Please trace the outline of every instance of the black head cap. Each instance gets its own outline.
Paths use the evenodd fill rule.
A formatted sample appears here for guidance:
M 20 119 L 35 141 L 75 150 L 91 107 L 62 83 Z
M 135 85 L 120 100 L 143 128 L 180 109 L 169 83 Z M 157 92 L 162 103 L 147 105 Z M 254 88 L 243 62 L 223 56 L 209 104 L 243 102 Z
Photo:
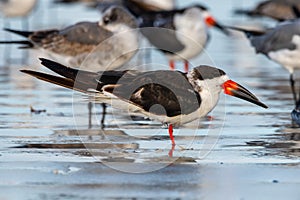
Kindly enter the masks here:
M 201 80 L 208 79 L 212 79 L 218 77 L 220 77 L 227 74 L 222 70 L 214 67 L 203 65 L 202 65 L 193 69 L 191 74 L 192 74 L 195 79 L 199 79 Z
M 132 28 L 137 28 L 138 26 L 136 18 L 124 7 L 120 6 L 113 5 L 105 9 L 103 15 L 103 20 L 104 24 L 119 24 L 117 23 L 125 24 Z
M 196 4 L 189 6 L 190 8 L 195 7 L 200 9 L 204 11 L 208 11 L 209 9 L 205 6 L 201 4 Z

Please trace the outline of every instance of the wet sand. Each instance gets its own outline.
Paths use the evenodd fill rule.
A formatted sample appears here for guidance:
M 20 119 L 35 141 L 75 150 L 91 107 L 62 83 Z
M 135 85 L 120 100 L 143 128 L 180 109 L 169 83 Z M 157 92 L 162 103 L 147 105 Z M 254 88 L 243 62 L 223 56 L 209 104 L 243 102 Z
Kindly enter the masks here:
M 192 60 L 192 65 L 207 64 L 215 65 L 223 69 L 235 80 L 254 92 L 270 108 L 265 110 L 248 103 L 223 95 L 216 109 L 210 114 L 211 118 L 206 118 L 175 130 L 176 147 L 172 149 L 166 128 L 158 123 L 140 119 L 133 121 L 131 117 L 109 108 L 105 122 L 106 128 L 101 130 L 100 122 L 102 111 L 101 106 L 94 106 L 91 127 L 88 118 L 87 105 L 82 95 L 36 80 L 19 72 L 24 66 L 18 58 L 23 54 L 17 49 L 13 48 L 14 62 L 0 66 L 0 200 L 23 199 L 29 200 L 38 199 L 70 199 L 74 200 L 93 199 L 244 199 L 299 199 L 300 172 L 299 151 L 300 129 L 291 122 L 290 112 L 294 106 L 290 92 L 287 72 L 276 64 L 261 56 L 257 56 L 244 38 L 239 35 L 229 38 L 212 29 L 212 37 L 206 54 Z M 259 25 L 263 22 L 271 24 L 270 20 L 247 20 L 247 18 L 235 18 L 230 14 L 233 7 L 254 5 L 255 1 L 251 2 L 232 0 L 226 5 L 215 0 L 207 3 L 218 19 L 224 23 L 234 24 Z M 41 24 L 35 21 L 32 28 L 51 27 L 55 26 L 55 17 L 62 16 L 61 25 L 74 23 L 74 13 L 85 13 L 84 18 L 97 18 L 97 13 L 92 13 L 78 6 L 61 14 L 62 8 L 51 8 L 44 13 L 44 18 L 48 23 Z M 167 61 L 158 53 L 154 53 L 155 62 L 167 65 Z M 40 113 L 30 113 L 30 105 L 37 110 L 47 110 Z M 31 59 L 31 67 L 37 64 L 36 59 Z M 19 26 L 16 20 L 12 26 Z

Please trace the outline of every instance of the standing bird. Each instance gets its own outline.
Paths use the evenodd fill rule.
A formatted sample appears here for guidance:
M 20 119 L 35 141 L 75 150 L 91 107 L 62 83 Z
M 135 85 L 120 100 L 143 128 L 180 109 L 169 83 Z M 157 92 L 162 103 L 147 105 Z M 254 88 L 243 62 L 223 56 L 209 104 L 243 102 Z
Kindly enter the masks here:
M 141 30 L 143 34 L 149 41 L 153 45 L 164 53 L 169 60 L 170 69 L 174 70 L 175 66 L 175 61 L 180 60 L 184 61 L 185 65 L 185 70 L 187 73 L 189 66 L 188 60 L 193 58 L 200 54 L 207 45 L 209 38 L 208 27 L 214 27 L 218 28 L 226 34 L 228 34 L 227 30 L 222 26 L 212 17 L 204 6 L 200 5 L 196 5 L 169 11 L 147 12 L 141 14 L 139 18 Z
M 297 18 L 300 17 L 296 15 L 293 9 L 293 7 L 297 8 L 299 11 L 300 7 L 300 0 L 268 0 L 260 3 L 254 8 L 250 10 L 239 9 L 235 10 L 236 15 L 237 14 L 241 14 L 246 15 L 253 17 L 268 17 L 278 21 L 283 21 Z
M 297 96 L 295 86 L 294 74 L 295 70 L 299 70 L 300 68 L 300 20 L 293 20 L 280 23 L 276 27 L 262 31 L 257 31 L 240 28 L 234 27 L 227 27 L 239 31 L 244 32 L 250 41 L 252 46 L 256 49 L 256 53 L 260 53 L 266 55 L 270 59 L 276 62 L 286 69 L 290 74 L 290 84 L 293 95 L 295 106 L 300 105 L 300 92 L 298 98 Z
M 35 31 L 20 31 L 9 29 L 4 30 L 17 34 L 26 38 L 26 40 L 18 41 L 1 41 L 2 44 L 22 44 L 21 48 L 33 48 L 43 50 L 56 60 L 72 66 L 73 67 L 78 67 L 84 63 L 85 70 L 92 71 L 101 71 L 108 68 L 113 69 L 120 67 L 131 59 L 137 51 L 139 47 L 139 33 L 133 29 L 137 28 L 138 24 L 134 16 L 122 7 L 114 6 L 105 10 L 104 14 L 99 22 L 81 22 L 60 30 L 56 29 Z
M 262 107 L 267 108 L 256 96 L 240 85 L 229 79 L 225 72 L 220 69 L 208 66 L 200 66 L 193 69 L 187 73 L 176 71 L 163 70 L 143 72 L 129 70 L 125 71 L 105 71 L 98 73 L 94 73 L 70 68 L 46 59 L 42 59 L 40 63 L 61 76 L 57 76 L 30 70 L 21 70 L 21 71 L 44 81 L 48 82 L 81 92 L 86 93 L 91 89 L 97 91 L 93 97 L 96 101 L 103 103 L 108 103 L 115 108 L 127 111 L 132 115 L 144 116 L 169 125 L 169 134 L 173 146 L 175 146 L 175 141 L 173 135 L 173 125 L 178 126 L 198 119 L 208 114 L 216 105 L 219 99 L 219 95 L 221 91 L 228 95 L 234 96 L 250 102 Z
M 56 29 L 31 32 L 29 31 L 18 31 L 10 29 L 4 29 L 10 32 L 20 35 L 26 38 L 28 40 L 16 41 L 2 41 L 0 43 L 11 44 L 22 44 L 21 48 L 33 48 L 43 50 L 51 57 L 58 61 L 73 67 L 80 67 L 85 70 L 95 72 L 110 69 L 115 69 L 127 63 L 136 53 L 139 47 L 139 32 L 136 30 L 132 30 L 138 27 L 135 17 L 122 7 L 114 6 L 105 10 L 101 20 L 98 22 L 81 22 L 60 30 Z M 104 127 L 104 121 L 106 110 L 106 105 L 102 104 L 103 110 L 103 114 L 101 122 L 102 127 Z M 88 106 L 90 119 L 92 106 L 90 102 Z

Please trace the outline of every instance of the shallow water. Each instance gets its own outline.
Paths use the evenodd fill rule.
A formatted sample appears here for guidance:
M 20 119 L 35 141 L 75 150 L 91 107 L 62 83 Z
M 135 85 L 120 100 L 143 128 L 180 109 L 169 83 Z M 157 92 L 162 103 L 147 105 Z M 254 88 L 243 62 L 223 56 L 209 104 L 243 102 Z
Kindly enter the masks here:
M 103 132 L 99 124 L 102 112 L 101 106 L 93 106 L 92 128 L 89 124 L 87 105 L 82 95 L 34 79 L 19 72 L 24 66 L 39 69 L 36 52 L 30 52 L 29 64 L 21 63 L 22 51 L 12 47 L 11 60 L 3 59 L 3 52 L 7 50 L 1 46 L 0 90 L 0 199 L 90 199 L 109 198 L 113 199 L 142 198 L 183 198 L 230 199 L 298 199 L 300 195 L 299 189 L 299 145 L 300 131 L 292 125 L 290 115 L 293 105 L 289 88 L 288 73 L 278 65 L 261 56 L 256 55 L 245 38 L 240 35 L 229 38 L 212 29 L 207 53 L 191 61 L 193 65 L 206 64 L 213 64 L 225 70 L 229 76 L 249 89 L 270 107 L 266 110 L 243 101 L 222 95 L 218 107 L 209 115 L 213 117 L 195 122 L 175 130 L 176 147 L 172 150 L 166 128 L 157 123 L 139 119 L 134 120 L 109 107 L 105 122 L 107 127 Z M 97 20 L 98 14 L 78 6 L 72 7 L 58 7 L 49 6 L 48 1 L 41 1 L 38 9 L 30 19 L 32 29 L 61 26 L 84 20 Z M 242 17 L 236 18 L 230 12 L 235 7 L 249 7 L 258 1 L 251 2 L 232 0 L 222 4 L 215 0 L 206 4 L 222 23 L 259 26 L 263 23 L 272 24 L 271 20 L 248 20 Z M 154 62 L 167 66 L 167 62 L 158 52 L 153 52 Z M 47 110 L 39 114 L 30 113 L 30 104 L 35 109 Z M 19 21 L 14 20 L 10 26 L 20 28 Z M 7 37 L 2 32 L 1 37 Z M 168 157 L 171 152 L 174 157 Z

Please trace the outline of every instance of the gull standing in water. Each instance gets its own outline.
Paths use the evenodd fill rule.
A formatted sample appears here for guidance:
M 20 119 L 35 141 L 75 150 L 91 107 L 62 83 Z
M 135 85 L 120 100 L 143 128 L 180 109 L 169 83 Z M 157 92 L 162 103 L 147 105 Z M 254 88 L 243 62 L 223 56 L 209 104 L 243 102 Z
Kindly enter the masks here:
M 58 29 L 34 31 L 20 31 L 9 29 L 5 29 L 8 31 L 22 36 L 26 38 L 26 40 L 16 41 L 4 41 L 0 42 L 6 44 L 22 44 L 20 48 L 35 49 L 39 49 L 45 51 L 51 57 L 58 61 L 73 67 L 80 67 L 85 70 L 94 72 L 112 69 L 116 69 L 127 63 L 135 54 L 138 50 L 139 46 L 139 34 L 138 30 L 135 30 L 138 26 L 137 22 L 134 16 L 125 9 L 118 6 L 112 6 L 105 10 L 101 19 L 99 22 L 81 22 L 60 30 Z M 104 120 L 106 107 L 103 103 L 103 111 L 102 126 L 104 126 Z M 91 118 L 91 103 L 89 103 L 89 115 Z
M 294 78 L 295 71 L 300 70 L 300 19 L 296 19 L 294 20 L 289 20 L 278 24 L 276 27 L 268 29 L 264 31 L 249 30 L 249 29 L 234 27 L 227 27 L 239 31 L 244 32 L 255 49 L 256 53 L 260 53 L 266 55 L 270 59 L 281 65 L 283 67 L 289 72 L 290 76 L 290 85 L 295 105 L 295 108 L 292 113 L 292 118 L 295 119 L 298 124 L 300 124 L 300 89 L 298 95 L 295 88 L 295 76 Z
M 16 34 L 26 38 L 26 40 L 16 41 L 1 41 L 0 44 L 18 44 L 23 45 L 19 48 L 32 49 L 37 49 L 45 51 L 50 57 L 58 61 L 69 65 L 73 67 L 80 67 L 83 63 L 86 71 L 95 71 L 93 72 L 104 70 L 108 68 L 115 69 L 121 66 L 130 60 L 136 53 L 139 47 L 139 34 L 137 30 L 135 30 L 138 26 L 137 22 L 134 16 L 129 13 L 125 8 L 114 6 L 105 10 L 101 19 L 99 22 L 81 22 L 71 26 L 61 29 L 57 29 L 33 31 L 21 31 L 10 29 L 5 29 L 5 30 Z

